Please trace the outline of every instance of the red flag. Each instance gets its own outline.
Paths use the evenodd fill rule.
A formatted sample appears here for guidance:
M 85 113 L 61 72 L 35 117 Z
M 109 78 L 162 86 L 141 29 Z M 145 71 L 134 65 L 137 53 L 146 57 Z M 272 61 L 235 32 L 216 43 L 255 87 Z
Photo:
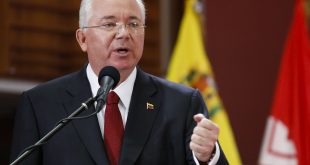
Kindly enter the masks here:
M 304 2 L 301 0 L 297 0 L 292 25 L 288 35 L 284 51 L 274 98 L 271 115 L 268 119 L 263 144 L 261 150 L 259 164 L 289 164 L 310 165 L 310 85 L 310 51 L 308 33 L 305 14 L 304 13 Z

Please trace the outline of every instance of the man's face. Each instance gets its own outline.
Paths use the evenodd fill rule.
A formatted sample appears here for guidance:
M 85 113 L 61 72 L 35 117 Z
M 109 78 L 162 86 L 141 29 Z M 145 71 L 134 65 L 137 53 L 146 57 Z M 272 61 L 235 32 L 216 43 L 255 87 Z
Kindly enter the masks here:
M 140 29 L 139 33 L 132 33 L 122 25 L 117 31 L 110 31 L 100 28 L 88 28 L 83 30 L 79 29 L 77 32 L 77 38 L 82 49 L 82 50 L 87 52 L 89 62 L 97 75 L 104 66 L 115 66 L 121 73 L 123 72 L 129 74 L 137 64 L 142 56 L 144 43 L 144 30 Z M 142 14 L 136 0 L 94 0 L 92 6 L 91 15 L 87 26 L 95 26 L 107 24 L 123 24 L 138 23 L 143 26 Z

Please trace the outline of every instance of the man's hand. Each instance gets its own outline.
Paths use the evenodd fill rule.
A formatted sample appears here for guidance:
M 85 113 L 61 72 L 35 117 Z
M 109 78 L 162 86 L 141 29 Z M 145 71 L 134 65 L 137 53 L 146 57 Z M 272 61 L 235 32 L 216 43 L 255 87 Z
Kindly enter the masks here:
M 208 162 L 210 158 L 214 149 L 216 141 L 217 141 L 219 132 L 219 127 L 214 123 L 210 120 L 206 118 L 203 114 L 198 114 L 194 116 L 194 120 L 197 122 L 197 126 L 194 128 L 193 133 L 191 137 L 190 147 L 191 149 L 194 153 L 197 159 L 202 162 Z

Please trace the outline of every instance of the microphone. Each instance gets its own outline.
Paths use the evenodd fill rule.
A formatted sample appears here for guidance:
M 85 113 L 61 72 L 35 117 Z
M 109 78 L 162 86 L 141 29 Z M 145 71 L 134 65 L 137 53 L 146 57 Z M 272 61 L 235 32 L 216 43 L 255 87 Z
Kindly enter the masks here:
M 100 87 L 97 92 L 96 101 L 97 101 L 96 112 L 99 112 L 102 108 L 106 101 L 107 96 L 110 90 L 116 87 L 120 79 L 120 75 L 118 71 L 115 67 L 111 66 L 107 66 L 102 69 L 101 70 L 98 77 L 98 80 Z

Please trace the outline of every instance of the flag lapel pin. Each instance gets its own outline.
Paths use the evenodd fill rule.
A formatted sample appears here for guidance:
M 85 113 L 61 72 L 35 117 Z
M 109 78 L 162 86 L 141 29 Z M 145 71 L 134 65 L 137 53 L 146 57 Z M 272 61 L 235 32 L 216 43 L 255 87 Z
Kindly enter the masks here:
M 146 106 L 147 110 L 154 110 L 154 105 L 148 102 L 147 101 Z

